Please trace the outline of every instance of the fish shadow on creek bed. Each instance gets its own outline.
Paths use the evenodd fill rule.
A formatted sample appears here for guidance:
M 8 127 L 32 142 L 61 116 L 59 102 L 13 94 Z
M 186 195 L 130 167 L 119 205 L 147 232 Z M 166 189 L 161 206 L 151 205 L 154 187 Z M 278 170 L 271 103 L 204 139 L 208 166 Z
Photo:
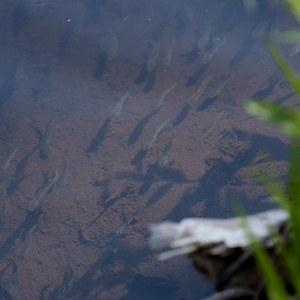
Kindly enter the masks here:
M 154 163 L 149 166 L 145 175 L 140 173 L 128 172 L 124 172 L 117 174 L 117 178 L 121 180 L 133 180 L 142 183 L 138 191 L 138 195 L 144 195 L 151 187 L 155 182 L 160 181 L 165 181 L 176 184 L 189 183 L 195 182 L 195 181 L 187 179 L 184 173 L 177 169 L 170 167 L 161 167 L 158 163 Z
M 248 147 L 242 149 L 236 154 L 234 160 L 227 162 L 220 158 L 214 161 L 206 172 L 198 181 L 198 185 L 194 189 L 189 188 L 183 195 L 177 205 L 165 218 L 178 221 L 183 217 L 193 216 L 191 209 L 200 202 L 205 201 L 205 206 L 204 213 L 205 217 L 224 217 L 225 214 L 231 215 L 232 211 L 229 212 L 225 209 L 221 207 L 219 199 L 219 192 L 225 187 L 241 184 L 236 179 L 238 171 L 242 168 L 251 166 L 263 148 L 266 153 L 269 153 L 272 160 L 272 162 L 287 160 L 289 153 L 289 145 L 277 138 L 256 134 L 250 135 L 240 130 L 235 130 L 235 134 L 239 140 L 248 142 Z M 233 199 L 233 195 L 228 195 L 229 201 Z

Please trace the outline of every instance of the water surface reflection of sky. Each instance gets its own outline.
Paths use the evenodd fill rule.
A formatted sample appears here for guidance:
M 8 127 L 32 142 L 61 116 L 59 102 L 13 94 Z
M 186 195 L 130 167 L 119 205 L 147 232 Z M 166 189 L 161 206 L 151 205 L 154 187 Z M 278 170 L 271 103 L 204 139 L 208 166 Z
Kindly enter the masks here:
M 271 1 L 258 1 L 259 6 L 253 14 L 244 10 L 243 1 L 155 0 L 76 0 L 72 1 L 56 0 L 5 0 L 0 4 L 0 148 L 1 220 L 0 243 L 0 295 L 6 299 L 145 299 L 200 299 L 212 292 L 213 287 L 198 274 L 185 259 L 158 263 L 147 246 L 149 224 L 167 219 L 176 220 L 195 216 L 218 217 L 232 216 L 232 201 L 237 198 L 250 214 L 273 206 L 264 190 L 256 180 L 249 166 L 260 165 L 264 170 L 282 178 L 287 176 L 288 138 L 272 126 L 257 120 L 245 112 L 244 103 L 248 98 L 265 99 L 286 105 L 296 105 L 298 100 L 272 60 L 263 43 L 264 34 L 294 26 L 290 16 Z M 283 48 L 284 54 L 295 69 L 299 68 L 299 47 L 290 45 Z

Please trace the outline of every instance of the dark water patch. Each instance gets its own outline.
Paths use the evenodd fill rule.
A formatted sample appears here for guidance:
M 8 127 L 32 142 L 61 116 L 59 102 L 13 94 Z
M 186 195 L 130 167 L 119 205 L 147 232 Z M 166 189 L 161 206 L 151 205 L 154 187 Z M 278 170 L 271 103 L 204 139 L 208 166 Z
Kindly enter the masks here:
M 167 13 L 162 13 L 160 17 L 160 19 L 158 23 L 154 28 L 150 36 L 150 40 L 152 40 L 156 42 L 158 42 L 161 38 L 166 27 L 168 23 L 168 18 L 166 14 Z
M 188 105 L 185 105 L 177 115 L 173 121 L 172 124 L 175 126 L 177 126 L 181 124 L 188 116 L 191 109 L 191 105 L 187 104 Z
M 144 93 L 148 93 L 153 89 L 155 85 L 157 72 L 158 68 L 158 66 L 156 66 L 149 74 L 148 79 L 143 90 Z
M 280 71 L 277 69 L 270 77 L 267 84 L 263 89 L 259 90 L 253 94 L 250 98 L 255 100 L 259 100 L 266 99 L 272 92 L 280 80 L 282 76 Z
M 72 22 L 68 22 L 65 27 L 58 44 L 57 57 L 63 57 L 67 48 L 70 44 L 71 38 L 74 31 L 73 23 Z M 96 74 L 96 71 L 95 72 Z
M 131 164 L 137 167 L 137 168 L 141 168 L 141 166 L 142 162 L 146 155 L 148 151 L 147 149 L 144 149 L 142 147 L 131 161 Z
M 160 300 L 173 299 L 178 293 L 179 289 L 178 284 L 174 281 L 161 278 L 152 277 L 148 277 L 141 275 L 136 275 L 133 280 L 128 286 L 128 294 L 120 299 L 125 300 L 141 300 L 139 299 L 147 300 L 151 300 L 155 299 Z
M 198 36 L 197 39 L 194 44 L 191 51 L 189 52 L 185 55 L 185 61 L 187 65 L 191 65 L 192 64 L 197 60 L 200 50 L 198 44 Z
M 249 141 L 249 146 L 235 154 L 235 159 L 231 162 L 227 162 L 222 159 L 217 159 L 205 174 L 200 178 L 198 186 L 192 190 L 188 189 L 184 194 L 181 199 L 178 206 L 171 211 L 166 218 L 174 220 L 179 220 L 184 217 L 191 216 L 190 209 L 198 203 L 205 201 L 206 204 L 204 213 L 205 217 L 223 217 L 226 215 L 230 216 L 233 213 L 224 209 L 220 209 L 219 198 L 219 191 L 227 185 L 235 181 L 235 176 L 240 169 L 249 166 L 255 159 L 255 158 L 262 149 L 271 154 L 272 161 L 282 161 L 287 159 L 289 152 L 289 145 L 284 143 L 277 138 L 256 134 L 249 137 L 247 133 L 237 130 L 235 132 L 239 140 Z
M 53 131 L 57 116 L 54 116 L 49 122 L 47 125 L 44 133 L 42 133 L 38 130 L 36 130 L 39 135 L 40 141 L 40 146 L 39 144 L 40 152 L 40 158 L 43 160 L 47 159 L 49 157 L 50 153 L 50 144 Z
M 12 72 L 8 72 L 2 85 L 1 84 L 0 93 L 0 109 L 2 109 L 4 103 L 10 100 L 14 92 L 15 88 L 16 80 L 15 71 L 10 71 Z
M 188 87 L 190 87 L 198 83 L 199 80 L 202 76 L 205 71 L 208 67 L 210 63 L 206 64 L 202 64 L 200 68 L 195 72 L 193 73 L 191 77 L 188 78 L 185 85 Z
M 67 292 L 70 288 L 74 279 L 74 272 L 71 267 L 67 265 L 64 271 L 64 275 L 61 283 L 57 286 L 54 289 L 50 294 L 48 298 L 48 300 L 54 300 L 65 299 Z
M 142 185 L 139 190 L 139 195 L 144 195 L 150 188 L 155 181 L 159 181 L 161 180 L 179 184 L 184 183 L 190 183 L 191 181 L 187 179 L 184 173 L 177 169 L 176 169 L 169 167 L 162 167 L 157 163 L 156 163 L 149 166 Z
M 218 19 L 218 23 L 215 30 L 218 35 L 229 33 L 236 28 L 240 23 L 246 19 L 245 10 L 244 6 L 242 2 L 236 2 L 234 6 L 230 3 L 228 2 L 224 2 L 220 5 L 224 4 L 221 10 L 221 13 Z
M 117 277 L 113 270 L 107 266 L 114 265 L 115 261 L 115 256 L 116 252 L 110 247 L 108 248 L 92 265 L 88 267 L 87 271 L 79 279 L 74 282 L 71 286 L 65 293 L 65 299 L 90 299 L 89 296 L 95 293 L 99 295 L 102 292 L 118 285 L 119 284 L 126 282 L 131 279 L 133 275 L 133 271 L 129 269 L 119 272 Z
M 231 60 L 229 64 L 230 68 L 230 70 L 234 69 L 247 57 L 255 43 L 255 39 L 256 38 L 252 37 L 251 33 L 247 33 L 249 34 L 246 34 L 246 38 L 241 42 L 241 45 L 237 52 Z
M 95 219 L 91 222 L 90 226 L 96 223 L 103 215 L 107 210 L 113 206 L 122 199 L 124 199 L 129 196 L 134 194 L 134 191 L 132 187 L 131 186 L 127 186 L 116 196 L 110 196 L 110 194 L 107 194 L 106 191 L 107 188 L 104 189 L 104 192 L 100 199 L 99 203 L 102 207 L 102 209 L 101 211 Z
M 15 9 L 12 16 L 12 23 L 11 27 L 12 35 L 15 37 L 19 37 L 26 26 L 29 22 L 30 21 L 30 17 L 25 5 L 23 4 L 19 4 Z
M 158 188 L 147 201 L 146 206 L 147 207 L 152 205 L 160 201 L 171 189 L 173 185 L 172 183 L 167 183 Z
M 97 151 L 99 147 L 104 140 L 107 132 L 110 126 L 111 120 L 110 118 L 107 118 L 103 123 L 96 134 L 96 135 L 91 141 L 87 149 L 86 150 L 86 154 L 89 155 Z
M 146 56 L 144 59 L 144 62 L 140 71 L 135 81 L 136 84 L 140 85 L 144 84 L 144 83 L 146 80 L 148 76 L 149 72 L 147 69 L 147 62 L 148 58 Z
M 274 101 L 274 103 L 278 104 L 279 105 L 280 105 L 287 101 L 291 98 L 297 94 L 294 92 L 292 92 L 279 98 Z
M 0 293 L 1 299 L 8 300 L 14 300 L 15 298 L 9 290 L 0 284 Z
M 103 1 L 93 0 L 86 0 L 88 1 L 84 1 L 85 15 L 85 22 L 87 25 L 91 25 L 96 24 L 98 23 L 101 17 L 101 2 Z
M 5 189 L 5 195 L 8 196 L 12 196 L 15 192 L 20 186 L 24 180 L 25 180 L 26 176 L 25 170 L 28 163 L 28 161 L 33 154 L 37 149 L 39 147 L 35 146 L 32 151 L 23 157 L 17 165 L 14 173 L 10 179 L 9 178 L 9 182 L 6 188 Z
M 107 66 L 108 61 L 106 52 L 100 47 L 98 51 L 98 56 L 96 60 L 95 68 L 93 76 L 95 79 L 100 80 L 104 74 Z
M 133 130 L 130 134 L 127 141 L 127 145 L 131 145 L 135 143 L 139 138 L 143 132 L 144 129 L 148 122 L 156 115 L 159 110 L 160 109 L 155 109 L 157 110 L 153 110 L 137 123 L 137 124 Z
M 218 98 L 219 97 L 209 97 L 205 99 L 197 108 L 197 112 L 202 111 L 204 111 L 211 106 L 215 104 L 215 103 Z
M 27 234 L 27 233 L 33 226 L 37 224 L 39 218 L 42 213 L 42 211 L 38 209 L 33 211 L 28 212 L 25 219 L 11 235 L 0 245 L 0 259 L 1 259 L 8 253 L 9 253 L 14 246 L 17 239 Z

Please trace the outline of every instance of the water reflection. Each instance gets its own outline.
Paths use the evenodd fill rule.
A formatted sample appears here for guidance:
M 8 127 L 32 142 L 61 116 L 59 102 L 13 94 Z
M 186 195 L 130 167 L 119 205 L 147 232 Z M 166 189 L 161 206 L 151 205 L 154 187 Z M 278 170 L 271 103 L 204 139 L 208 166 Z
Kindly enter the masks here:
M 295 105 L 297 100 L 264 47 L 263 36 L 275 30 L 295 26 L 283 8 L 274 1 L 260 0 L 254 12 L 245 11 L 243 1 L 189 1 L 127 0 L 123 1 L 83 0 L 69 1 L 16 0 L 1 2 L 0 19 L 1 62 L 0 79 L 1 218 L 0 245 L 0 296 L 8 299 L 198 299 L 212 292 L 212 286 L 195 273 L 185 260 L 158 263 L 147 248 L 148 224 L 166 219 L 178 220 L 190 216 L 231 216 L 232 199 L 238 198 L 251 213 L 274 205 L 265 200 L 266 195 L 247 166 L 258 164 L 282 178 L 286 176 L 286 161 L 288 153 L 288 139 L 271 127 L 247 115 L 242 105 L 248 97 L 272 99 L 284 105 Z M 298 68 L 298 48 L 282 47 L 293 67 Z

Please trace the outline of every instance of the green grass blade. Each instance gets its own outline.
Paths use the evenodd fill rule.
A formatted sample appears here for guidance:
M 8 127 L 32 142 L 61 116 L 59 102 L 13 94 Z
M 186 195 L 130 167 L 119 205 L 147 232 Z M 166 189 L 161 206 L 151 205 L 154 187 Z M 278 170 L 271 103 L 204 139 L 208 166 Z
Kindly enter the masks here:
M 293 13 L 296 18 L 300 21 L 300 1 L 298 0 L 285 0 L 285 3 L 290 11 Z
M 282 31 L 277 31 L 272 34 L 272 39 L 279 42 L 290 43 L 300 43 L 300 32 L 297 30 L 287 30 L 289 31 L 280 32 Z
M 275 104 L 271 103 L 265 103 L 254 101 L 250 101 L 246 103 L 246 110 L 250 113 L 264 120 L 272 122 L 278 126 L 284 131 L 289 134 L 293 136 L 300 136 L 300 113 L 296 109 L 291 107 L 287 108 L 282 108 Z
M 278 271 L 274 265 L 274 263 L 267 252 L 257 240 L 249 230 L 249 228 L 246 224 L 247 233 L 251 242 L 251 248 L 256 259 L 257 264 L 266 281 L 266 291 L 269 299 L 274 300 L 289 300 L 290 298 L 288 294 L 285 289 L 285 286 L 280 276 Z

